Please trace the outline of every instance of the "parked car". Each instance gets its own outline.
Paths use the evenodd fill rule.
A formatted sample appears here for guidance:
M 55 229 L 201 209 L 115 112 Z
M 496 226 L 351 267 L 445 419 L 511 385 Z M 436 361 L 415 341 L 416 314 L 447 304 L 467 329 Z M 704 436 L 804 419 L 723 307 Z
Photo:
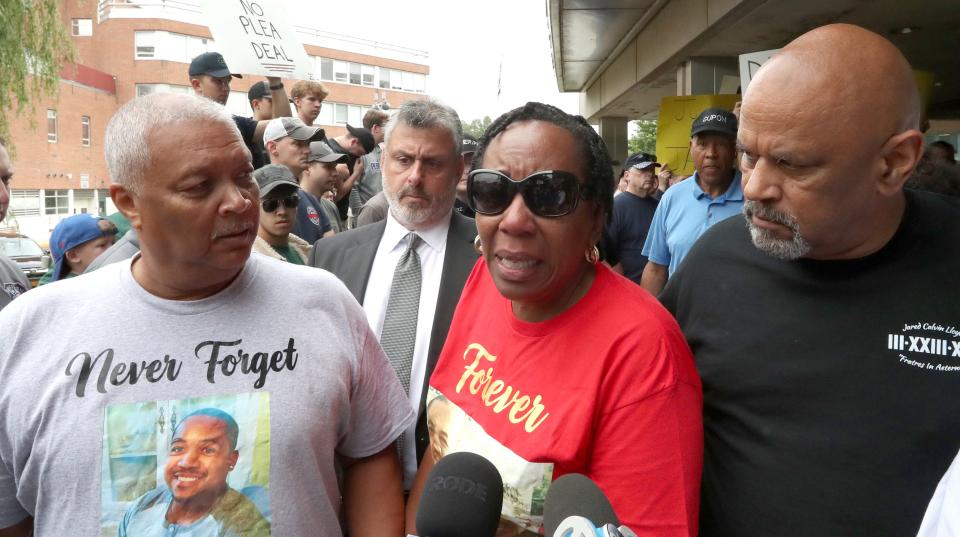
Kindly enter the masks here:
M 18 234 L 0 235 L 0 254 L 5 255 L 16 262 L 29 280 L 32 286 L 36 287 L 40 279 L 49 270 L 50 258 L 48 252 L 44 251 L 37 242 L 26 236 Z

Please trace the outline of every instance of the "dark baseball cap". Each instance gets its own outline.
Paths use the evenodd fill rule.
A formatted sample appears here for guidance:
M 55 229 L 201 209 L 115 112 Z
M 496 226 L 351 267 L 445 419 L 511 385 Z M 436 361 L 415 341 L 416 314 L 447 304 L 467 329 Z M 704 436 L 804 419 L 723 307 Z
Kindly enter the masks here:
M 194 58 L 191 62 L 189 69 L 189 76 L 208 75 L 218 78 L 230 76 L 242 79 L 242 75 L 231 73 L 222 55 L 216 52 L 206 52 Z
M 478 139 L 469 134 L 464 134 L 462 139 L 461 150 L 461 154 L 476 153 L 478 149 L 479 145 Z
M 293 187 L 293 189 L 300 189 L 293 172 L 287 166 L 275 164 L 269 164 L 258 169 L 254 172 L 254 176 L 259 186 L 261 198 L 265 196 L 275 189 L 284 185 Z
M 693 123 L 691 131 L 691 137 L 703 132 L 716 132 L 733 136 L 737 136 L 738 122 L 736 116 L 731 112 L 727 110 L 718 108 L 709 108 L 701 113 Z
M 346 127 L 350 134 L 358 139 L 363 147 L 366 153 L 372 152 L 376 146 L 375 140 L 370 130 L 362 128 L 353 127 L 347 123 Z
M 656 161 L 656 156 L 652 154 L 643 152 L 638 152 L 628 157 L 625 161 L 623 166 L 624 170 L 633 169 L 642 170 L 651 167 L 658 167 L 662 165 Z
M 309 162 L 321 162 L 325 163 L 345 161 L 348 159 L 348 155 L 341 153 L 337 153 L 332 150 L 329 145 L 321 141 L 310 142 L 310 154 L 307 160 Z
M 262 81 L 254 84 L 248 91 L 248 100 L 251 101 L 267 98 L 272 100 L 272 94 L 267 81 Z

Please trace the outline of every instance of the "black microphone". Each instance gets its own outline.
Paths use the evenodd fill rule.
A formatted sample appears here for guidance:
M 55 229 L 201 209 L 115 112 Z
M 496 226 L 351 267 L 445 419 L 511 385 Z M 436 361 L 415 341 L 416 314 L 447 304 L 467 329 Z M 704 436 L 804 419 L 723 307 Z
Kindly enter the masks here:
M 572 473 L 560 477 L 551 484 L 548 490 L 544 506 L 544 525 L 546 537 L 554 536 L 558 528 L 570 517 L 582 517 L 586 519 L 598 528 L 602 528 L 608 524 L 615 526 L 619 525 L 619 521 L 607 497 L 592 480 L 582 474 Z
M 427 479 L 416 515 L 416 526 L 419 537 L 493 537 L 497 530 L 501 513 L 503 497 L 503 482 L 500 473 L 492 463 L 480 455 L 466 452 L 457 452 L 445 456 L 437 462 Z

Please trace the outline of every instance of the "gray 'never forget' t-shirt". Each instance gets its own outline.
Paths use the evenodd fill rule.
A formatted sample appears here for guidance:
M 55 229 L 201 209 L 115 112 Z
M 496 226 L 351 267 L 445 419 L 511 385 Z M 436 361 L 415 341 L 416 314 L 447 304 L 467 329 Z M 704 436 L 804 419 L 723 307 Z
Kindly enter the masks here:
M 36 537 L 113 534 L 126 514 L 138 517 L 137 502 L 158 488 L 176 488 L 182 495 L 223 482 L 246 497 L 269 522 L 275 537 L 339 536 L 339 493 L 334 466 L 335 453 L 356 459 L 375 454 L 393 442 L 416 418 L 357 302 L 337 279 L 325 271 L 279 262 L 254 253 L 235 282 L 215 296 L 195 301 L 168 301 L 149 294 L 133 280 L 130 260 L 32 291 L 0 312 L 0 473 L 0 528 L 34 515 Z M 230 416 L 238 426 L 237 459 L 233 464 L 180 455 L 191 448 L 171 449 L 174 433 L 187 439 L 194 420 L 183 420 L 189 413 L 211 408 Z

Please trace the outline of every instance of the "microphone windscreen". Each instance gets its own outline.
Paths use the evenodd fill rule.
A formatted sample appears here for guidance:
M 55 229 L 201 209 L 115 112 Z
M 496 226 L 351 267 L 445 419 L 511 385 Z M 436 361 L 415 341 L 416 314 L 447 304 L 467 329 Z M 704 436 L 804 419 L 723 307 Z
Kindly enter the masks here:
M 416 515 L 416 526 L 419 537 L 493 537 L 497 530 L 501 513 L 503 494 L 503 482 L 500 473 L 492 463 L 480 455 L 464 452 L 448 454 L 438 461 L 427 478 Z
M 594 526 L 601 527 L 609 523 L 619 526 L 619 521 L 607 497 L 592 480 L 582 474 L 572 473 L 560 477 L 551 484 L 548 490 L 544 506 L 544 520 L 545 536 L 553 536 L 557 528 L 566 518 L 573 516 L 581 516 L 592 522 Z

